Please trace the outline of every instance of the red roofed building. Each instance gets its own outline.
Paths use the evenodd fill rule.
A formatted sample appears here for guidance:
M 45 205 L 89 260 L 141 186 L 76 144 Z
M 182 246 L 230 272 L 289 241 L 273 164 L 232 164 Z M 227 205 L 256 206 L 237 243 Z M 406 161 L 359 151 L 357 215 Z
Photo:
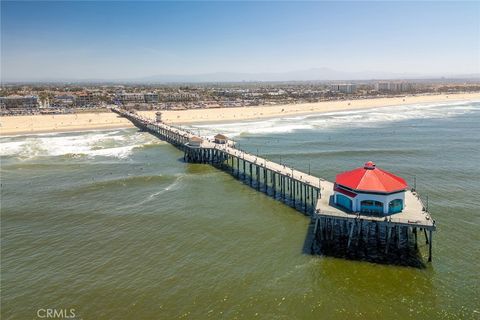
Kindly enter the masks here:
M 384 170 L 377 168 L 373 162 L 369 161 L 362 167 L 336 175 L 334 190 L 334 203 L 338 206 L 342 207 L 348 210 L 348 211 L 386 215 L 401 212 L 404 207 L 404 200 L 405 196 L 404 192 L 408 189 L 408 185 L 404 179 Z

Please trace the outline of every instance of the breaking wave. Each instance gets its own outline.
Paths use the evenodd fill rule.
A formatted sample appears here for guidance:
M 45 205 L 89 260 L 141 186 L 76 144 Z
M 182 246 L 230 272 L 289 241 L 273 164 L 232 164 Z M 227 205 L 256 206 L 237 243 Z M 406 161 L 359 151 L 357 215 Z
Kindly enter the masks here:
M 370 109 L 322 113 L 295 116 L 291 116 L 252 121 L 191 125 L 190 128 L 196 132 L 206 136 L 212 136 L 219 132 L 235 137 L 244 134 L 265 134 L 288 133 L 301 130 L 325 130 L 346 127 L 370 127 L 381 126 L 389 123 L 415 119 L 449 118 L 477 111 L 480 111 L 480 102 L 458 102 L 451 103 L 419 104 L 392 106 Z
M 21 137 L 8 137 L 0 139 L 0 156 L 13 156 L 25 159 L 46 156 L 103 157 L 126 158 L 131 154 L 133 149 L 149 145 L 162 143 L 158 139 L 146 133 L 123 130 L 115 131 L 101 131 L 81 133 L 71 133 L 67 134 L 63 133 L 53 134 L 33 135 Z

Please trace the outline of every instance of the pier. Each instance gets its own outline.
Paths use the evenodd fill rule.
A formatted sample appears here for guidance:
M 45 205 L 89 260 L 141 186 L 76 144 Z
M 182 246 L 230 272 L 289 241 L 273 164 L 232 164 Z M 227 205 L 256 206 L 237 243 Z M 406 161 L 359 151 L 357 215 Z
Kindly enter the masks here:
M 313 235 L 315 242 L 321 249 L 335 243 L 343 243 L 346 250 L 356 250 L 361 243 L 368 245 L 372 242 L 376 242 L 376 247 L 386 254 L 393 250 L 418 248 L 418 234 L 423 232 L 428 248 L 428 261 L 432 261 L 432 249 L 433 233 L 436 229 L 435 223 L 418 194 L 412 190 L 405 191 L 405 211 L 385 216 L 347 211 L 333 203 L 334 184 L 326 180 L 258 156 L 237 148 L 234 141 L 220 135 L 218 139 L 209 139 L 201 137 L 187 130 L 163 123 L 159 117 L 155 120 L 146 118 L 136 113 L 113 107 L 112 111 L 128 119 L 136 126 L 168 142 L 182 151 L 185 162 L 209 164 L 227 172 L 252 187 L 286 204 L 311 217 L 313 225 Z

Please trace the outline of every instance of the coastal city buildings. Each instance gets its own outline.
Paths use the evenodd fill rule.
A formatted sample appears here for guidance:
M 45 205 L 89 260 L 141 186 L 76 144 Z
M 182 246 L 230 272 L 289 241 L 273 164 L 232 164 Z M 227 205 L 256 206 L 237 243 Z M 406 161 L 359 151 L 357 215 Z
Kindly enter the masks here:
M 172 92 L 174 93 L 168 92 L 170 93 L 165 93 L 160 96 L 160 101 L 165 102 L 178 102 L 195 101 L 199 100 L 200 96 L 199 95 L 195 93 L 183 92 Z
M 132 104 L 139 103 L 137 104 L 150 103 L 158 103 L 159 101 L 159 95 L 156 93 L 150 93 L 136 92 L 130 93 L 126 92 L 122 92 L 117 94 L 116 93 L 116 98 L 119 103 L 124 104 Z
M 320 81 L 300 82 L 258 82 L 224 83 L 160 84 L 132 84 L 128 85 L 110 84 L 85 85 L 73 84 L 3 84 L 0 91 L 1 115 L 43 113 L 66 113 L 75 112 L 75 109 L 103 110 L 108 105 L 117 105 L 139 110 L 176 110 L 230 107 L 246 107 L 303 103 L 349 99 L 362 99 L 421 94 L 467 92 L 480 90 L 480 83 L 474 79 L 418 80 L 414 81 L 400 80 L 333 82 Z

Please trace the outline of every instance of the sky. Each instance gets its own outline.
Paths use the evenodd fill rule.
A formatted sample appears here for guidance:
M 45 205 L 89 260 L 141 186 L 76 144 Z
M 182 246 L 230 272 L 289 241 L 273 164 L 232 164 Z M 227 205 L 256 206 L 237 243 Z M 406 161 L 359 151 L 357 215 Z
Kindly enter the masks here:
M 109 80 L 132 79 L 165 74 L 196 74 L 222 72 L 258 73 L 263 72 L 282 72 L 324 67 L 346 72 L 360 72 L 369 71 L 432 75 L 467 74 L 480 73 L 480 2 L 345 2 L 274 2 L 244 2 L 222 1 L 213 2 L 119 1 L 57 1 L 49 2 L 5 1 L 1 0 L 1 81 L 104 79 Z

